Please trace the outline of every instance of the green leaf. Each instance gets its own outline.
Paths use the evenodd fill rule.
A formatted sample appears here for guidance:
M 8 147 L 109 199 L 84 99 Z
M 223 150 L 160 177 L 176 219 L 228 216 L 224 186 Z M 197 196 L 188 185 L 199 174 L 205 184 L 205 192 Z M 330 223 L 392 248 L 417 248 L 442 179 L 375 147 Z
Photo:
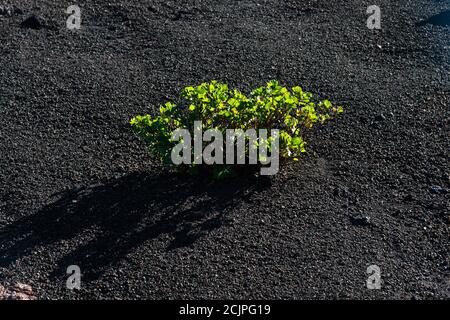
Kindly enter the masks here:
M 323 102 L 324 106 L 328 109 L 330 109 L 332 106 L 331 102 L 328 100 L 324 100 Z
M 302 139 L 298 137 L 294 137 L 292 140 L 292 144 L 295 145 L 300 145 L 302 143 Z

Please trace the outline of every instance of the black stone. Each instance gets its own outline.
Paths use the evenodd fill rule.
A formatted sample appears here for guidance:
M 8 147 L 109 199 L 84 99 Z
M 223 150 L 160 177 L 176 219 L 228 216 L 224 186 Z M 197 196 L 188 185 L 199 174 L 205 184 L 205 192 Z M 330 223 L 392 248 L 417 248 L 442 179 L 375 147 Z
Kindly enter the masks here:
M 31 15 L 22 22 L 21 25 L 22 28 L 34 29 L 37 30 L 42 29 L 44 26 L 44 24 L 41 18 L 40 18 L 35 15 Z

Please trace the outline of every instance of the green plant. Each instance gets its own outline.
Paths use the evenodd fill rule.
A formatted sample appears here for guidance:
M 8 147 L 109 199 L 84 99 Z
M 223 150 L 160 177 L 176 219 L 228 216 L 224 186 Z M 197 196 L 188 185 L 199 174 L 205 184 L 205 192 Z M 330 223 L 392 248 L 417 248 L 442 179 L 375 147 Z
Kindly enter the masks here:
M 293 87 L 291 91 L 279 85 L 278 81 L 271 81 L 265 86 L 255 89 L 247 96 L 235 89 L 231 90 L 227 85 L 214 81 L 194 87 L 186 87 L 181 92 L 180 98 L 175 102 L 168 102 L 160 108 L 159 115 L 155 116 L 146 115 L 134 117 L 130 122 L 134 131 L 147 142 L 150 152 L 158 157 L 165 164 L 171 165 L 171 150 L 178 143 L 172 139 L 173 131 L 180 128 L 188 129 L 192 134 L 194 121 L 202 121 L 205 130 L 210 129 L 216 129 L 223 133 L 227 129 L 241 129 L 245 131 L 249 129 L 279 129 L 279 155 L 281 159 L 291 159 L 296 160 L 305 150 L 306 144 L 302 137 L 303 132 L 311 128 L 318 123 L 323 123 L 335 115 L 343 111 L 342 107 L 334 107 L 329 100 L 313 102 L 311 93 L 303 91 L 300 87 Z M 233 166 L 225 165 L 214 165 L 213 171 L 217 177 L 227 175 L 233 172 Z M 187 167 L 196 168 L 196 164 L 191 164 Z M 270 149 L 270 144 L 266 147 Z

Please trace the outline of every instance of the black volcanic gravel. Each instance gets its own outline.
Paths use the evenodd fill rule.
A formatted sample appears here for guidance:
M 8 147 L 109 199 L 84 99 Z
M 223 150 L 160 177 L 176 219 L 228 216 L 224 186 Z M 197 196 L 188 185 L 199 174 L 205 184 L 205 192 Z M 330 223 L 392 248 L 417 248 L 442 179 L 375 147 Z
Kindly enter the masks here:
M 382 12 L 382 30 L 369 30 L 366 25 L 368 1 L 318 0 L 166 1 L 120 0 L 76 1 L 82 8 L 82 30 L 66 30 L 66 2 L 52 0 L 16 1 L 14 10 L 0 16 L 0 283 L 5 286 L 19 282 L 31 285 L 39 298 L 93 299 L 102 298 L 146 299 L 189 298 L 375 299 L 450 298 L 449 243 L 449 184 L 450 27 L 445 18 L 450 10 L 450 0 L 377 0 Z M 182 87 L 216 79 L 246 92 L 274 78 L 287 86 L 301 85 L 306 90 L 345 106 L 345 113 L 331 123 L 308 133 L 308 154 L 269 179 L 244 178 L 212 184 L 199 179 L 179 177 L 166 172 L 146 154 L 144 144 L 133 135 L 127 122 L 134 115 L 154 112 L 159 104 L 174 97 Z M 81 291 L 66 290 L 66 267 L 79 264 L 83 274 Z M 381 290 L 366 289 L 367 267 L 371 265 L 379 265 L 383 282 Z M 53 28 L 21 28 L 23 21 L 33 15 Z

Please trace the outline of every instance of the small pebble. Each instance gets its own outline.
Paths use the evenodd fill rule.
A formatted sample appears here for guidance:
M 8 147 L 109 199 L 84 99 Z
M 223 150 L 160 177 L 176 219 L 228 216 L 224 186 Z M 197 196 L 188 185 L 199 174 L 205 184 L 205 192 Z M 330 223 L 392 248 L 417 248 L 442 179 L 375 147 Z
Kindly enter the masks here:
M 433 185 L 435 186 L 431 186 L 430 191 L 435 194 L 446 193 L 446 190 L 443 188 L 437 185 Z
M 371 220 L 369 216 L 365 215 L 359 215 L 351 217 L 351 222 L 355 225 L 366 226 L 370 224 L 371 222 Z

